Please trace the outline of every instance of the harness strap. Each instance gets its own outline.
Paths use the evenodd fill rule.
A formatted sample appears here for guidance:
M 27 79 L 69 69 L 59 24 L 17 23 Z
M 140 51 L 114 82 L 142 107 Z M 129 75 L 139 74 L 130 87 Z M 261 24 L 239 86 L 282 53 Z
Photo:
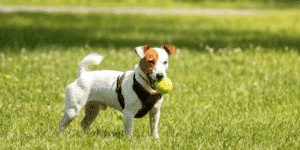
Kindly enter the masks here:
M 117 85 L 116 92 L 118 95 L 118 100 L 122 108 L 123 110 L 125 106 L 124 99 L 124 98 L 122 94 L 121 84 L 123 79 L 125 75 L 125 73 L 122 74 L 122 75 L 117 78 Z
M 135 92 L 139 98 L 142 103 L 142 107 L 137 113 L 135 116 L 135 118 L 141 118 L 145 116 L 154 106 L 161 98 L 163 96 L 157 92 L 154 93 L 150 93 L 146 90 L 144 88 L 140 83 L 138 83 L 134 74 L 133 81 L 133 85 L 132 87 Z
M 132 87 L 135 92 L 139 98 L 142 104 L 142 107 L 137 113 L 134 117 L 137 118 L 141 118 L 145 116 L 154 106 L 161 98 L 163 96 L 157 92 L 153 93 L 150 93 L 146 90 L 144 88 L 140 83 L 138 83 L 134 74 L 133 79 L 133 85 Z M 125 104 L 123 95 L 122 94 L 122 89 L 121 87 L 122 81 L 125 75 L 125 73 L 124 73 L 117 78 L 117 85 L 116 92 L 118 95 L 118 100 L 123 110 L 125 108 Z

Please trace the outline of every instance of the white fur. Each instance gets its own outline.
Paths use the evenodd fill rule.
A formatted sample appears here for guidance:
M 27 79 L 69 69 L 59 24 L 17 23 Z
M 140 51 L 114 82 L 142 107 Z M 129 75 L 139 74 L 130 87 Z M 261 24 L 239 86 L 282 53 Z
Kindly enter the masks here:
M 144 58 L 145 54 L 144 56 L 144 51 L 142 47 L 142 46 L 134 48 L 136 49 L 136 52 L 140 58 Z
M 88 71 L 88 65 L 92 64 L 97 65 L 103 60 L 103 56 L 95 53 L 93 53 L 86 56 L 81 62 L 78 71 L 77 79 L 72 83 L 67 86 L 66 93 L 65 112 L 59 123 L 59 134 L 63 131 L 75 117 L 79 115 L 80 110 L 84 107 L 86 108 L 86 113 L 84 118 L 80 124 L 85 132 L 88 132 L 90 125 L 94 121 L 100 110 L 105 110 L 107 106 L 116 109 L 124 114 L 124 128 L 126 135 L 131 135 L 133 132 L 133 122 L 135 114 L 141 109 L 142 105 L 138 97 L 132 88 L 133 82 L 133 75 L 135 74 L 136 79 L 148 92 L 156 92 L 150 85 L 147 77 L 137 64 L 133 71 L 127 71 L 121 85 L 125 103 L 124 111 L 121 107 L 118 100 L 118 96 L 116 92 L 116 83 L 118 76 L 122 75 L 124 72 L 110 70 L 92 71 Z M 157 62 L 150 77 L 154 80 L 156 80 L 156 73 L 163 73 L 166 78 L 166 69 L 168 68 L 168 64 L 163 63 L 168 60 L 168 55 L 166 51 L 160 48 L 154 48 L 158 53 L 159 57 Z M 155 105 L 149 113 L 150 115 L 150 122 L 151 134 L 156 138 L 158 138 L 158 123 L 160 115 L 160 108 L 164 99 L 162 97 Z M 136 51 L 140 58 L 143 58 L 143 50 L 137 46 Z

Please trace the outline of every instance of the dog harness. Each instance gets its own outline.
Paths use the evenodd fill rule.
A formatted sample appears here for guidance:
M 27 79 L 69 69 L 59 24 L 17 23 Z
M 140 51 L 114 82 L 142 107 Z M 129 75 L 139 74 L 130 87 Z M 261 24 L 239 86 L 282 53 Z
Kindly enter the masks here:
M 151 93 L 145 90 L 141 84 L 137 82 L 137 81 L 134 74 L 133 79 L 133 85 L 132 87 L 135 92 L 139 98 L 142 104 L 142 107 L 137 113 L 134 117 L 137 118 L 141 118 L 145 116 L 154 106 L 161 98 L 163 96 L 157 92 Z M 125 73 L 124 73 L 117 78 L 117 85 L 116 92 L 118 95 L 118 100 L 120 104 L 123 109 L 125 108 L 125 104 L 123 95 L 122 94 L 122 89 L 121 87 L 122 81 L 125 75 Z

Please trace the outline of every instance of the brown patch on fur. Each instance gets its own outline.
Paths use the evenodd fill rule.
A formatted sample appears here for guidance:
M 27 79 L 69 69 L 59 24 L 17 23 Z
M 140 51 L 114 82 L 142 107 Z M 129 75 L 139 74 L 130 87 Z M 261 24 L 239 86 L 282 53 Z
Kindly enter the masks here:
M 175 56 L 175 46 L 169 45 L 170 46 L 165 45 L 161 47 L 163 48 L 162 49 L 166 50 L 168 54 L 173 54 L 171 55 Z
M 147 44 L 146 46 L 142 46 L 143 50 L 144 48 L 144 53 L 145 57 L 144 58 L 140 60 L 140 67 L 143 72 L 147 75 L 149 75 L 152 71 L 157 62 L 158 58 L 158 52 L 157 54 L 156 50 L 149 48 L 149 47 Z M 153 61 L 153 63 L 148 63 L 151 61 Z

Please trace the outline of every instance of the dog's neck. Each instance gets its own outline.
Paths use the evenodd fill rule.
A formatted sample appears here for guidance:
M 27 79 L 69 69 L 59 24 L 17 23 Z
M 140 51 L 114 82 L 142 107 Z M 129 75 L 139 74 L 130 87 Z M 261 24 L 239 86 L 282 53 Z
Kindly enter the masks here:
M 140 69 L 139 65 L 136 65 L 134 70 L 136 81 L 137 79 L 137 82 L 141 84 L 144 88 L 146 90 L 150 93 L 153 93 L 157 91 L 153 89 L 152 88 L 150 84 L 150 82 L 146 74 Z

